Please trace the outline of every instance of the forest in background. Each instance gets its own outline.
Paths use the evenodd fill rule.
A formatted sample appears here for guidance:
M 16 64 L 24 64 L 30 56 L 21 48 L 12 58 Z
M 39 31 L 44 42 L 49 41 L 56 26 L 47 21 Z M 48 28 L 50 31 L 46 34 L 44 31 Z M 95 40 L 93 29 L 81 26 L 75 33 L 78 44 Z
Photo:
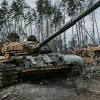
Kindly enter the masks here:
M 63 25 L 67 22 L 67 19 L 72 19 L 74 18 L 83 11 L 93 4 L 95 2 L 92 0 L 58 0 L 54 2 L 55 1 L 49 0 L 37 0 L 35 3 L 36 7 L 32 7 L 25 2 L 25 0 L 12 0 L 12 4 L 11 2 L 10 6 L 7 0 L 2 0 L 2 2 L 0 6 L 0 37 L 1 43 L 8 41 L 9 37 L 11 37 L 10 33 L 17 33 L 20 38 L 20 41 L 23 41 L 29 37 L 33 35 L 35 35 L 40 43 L 42 41 L 51 35 L 56 31 Z M 90 46 L 96 46 L 100 44 L 100 33 L 98 28 L 98 24 L 96 19 L 96 15 L 95 12 L 94 12 L 89 15 L 89 16 L 91 20 L 91 28 L 92 26 L 91 34 L 88 30 L 86 26 L 86 22 L 87 20 L 85 18 L 76 23 L 71 29 L 71 34 L 70 32 L 71 38 L 72 39 L 68 39 L 68 36 L 65 31 L 62 35 L 61 35 L 52 40 L 49 44 L 52 50 L 53 49 L 55 51 L 60 51 L 65 50 L 69 48 L 73 50 L 74 49 L 80 48 L 84 48 Z

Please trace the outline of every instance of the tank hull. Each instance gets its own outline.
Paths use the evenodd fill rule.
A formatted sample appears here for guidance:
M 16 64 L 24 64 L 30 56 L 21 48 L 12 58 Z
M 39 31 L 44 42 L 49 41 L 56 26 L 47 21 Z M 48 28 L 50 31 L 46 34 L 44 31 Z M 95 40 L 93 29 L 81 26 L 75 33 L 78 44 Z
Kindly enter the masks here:
M 28 70 L 27 72 L 27 70 L 21 73 L 21 74 L 20 78 L 24 80 L 38 80 L 47 79 L 51 79 L 52 77 L 52 79 L 56 77 L 63 77 L 67 76 L 66 69 L 67 68 L 61 68 L 57 69 L 51 69 L 47 71 L 48 70 L 34 70 L 36 71 L 32 70 Z

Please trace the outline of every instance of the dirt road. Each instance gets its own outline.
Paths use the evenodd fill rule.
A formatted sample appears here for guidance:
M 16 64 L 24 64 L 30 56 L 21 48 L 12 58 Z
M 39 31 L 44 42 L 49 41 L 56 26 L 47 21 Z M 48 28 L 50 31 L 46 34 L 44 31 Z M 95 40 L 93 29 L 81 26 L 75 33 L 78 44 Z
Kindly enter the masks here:
M 40 81 L 40 84 L 36 84 L 35 82 L 35 85 L 33 81 L 33 83 L 24 83 L 18 84 L 14 86 L 8 87 L 10 88 L 3 89 L 0 93 L 0 100 L 66 100 L 67 97 L 75 96 L 77 95 L 73 90 L 71 85 L 70 82 L 67 81 L 67 82 L 64 80 L 59 80 L 55 81 L 48 81 L 50 82 L 46 85 L 43 85 Z
M 57 79 L 39 82 L 32 82 L 22 83 L 5 88 L 0 91 L 0 100 L 100 100 L 100 96 L 97 94 L 100 94 L 100 81 L 96 80 L 88 80 L 87 82 L 83 80 L 80 79 L 80 78 L 75 81 L 76 87 L 75 89 L 75 86 L 74 86 L 72 81 L 68 79 Z M 97 95 L 98 96 L 93 96 L 93 95 Z

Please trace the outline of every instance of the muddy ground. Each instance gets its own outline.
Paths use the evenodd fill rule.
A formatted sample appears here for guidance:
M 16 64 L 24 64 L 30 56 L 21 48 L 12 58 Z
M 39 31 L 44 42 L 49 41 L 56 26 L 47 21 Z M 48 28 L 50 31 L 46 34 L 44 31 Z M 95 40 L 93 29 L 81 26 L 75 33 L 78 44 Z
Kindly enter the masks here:
M 78 76 L 80 77 L 68 78 L 63 77 L 59 78 L 56 78 L 48 80 L 36 81 L 32 81 L 22 82 L 12 86 L 1 89 L 0 94 L 0 100 L 100 100 L 100 77 L 95 75 L 97 75 L 98 75 L 95 70 L 95 74 L 93 72 L 92 75 L 94 77 L 90 78 L 89 79 L 90 73 L 89 71 L 85 78 L 84 75 Z
M 54 79 L 52 83 L 52 81 L 50 81 L 45 85 L 44 86 L 41 81 L 40 83 L 41 84 L 37 83 L 32 82 L 34 83 L 27 82 L 29 83 L 24 83 L 18 84 L 14 86 L 12 86 L 8 88 L 2 90 L 0 94 L 1 99 L 8 100 L 63 100 L 61 99 L 66 100 L 66 97 L 71 96 L 75 96 L 77 95 L 73 90 L 71 87 L 72 87 L 70 83 L 71 82 L 66 82 L 66 80 L 63 80 L 59 79 L 61 80 L 56 79 L 54 82 Z
M 75 100 L 73 99 L 78 100 L 80 100 L 82 99 L 77 99 L 78 98 L 77 96 L 81 97 L 83 98 L 82 100 L 84 100 L 83 96 L 84 97 L 85 96 L 89 97 L 90 96 L 92 98 L 91 96 L 100 94 L 100 81 L 96 80 L 88 80 L 87 82 L 81 79 L 77 79 L 75 82 L 76 84 L 76 88 L 74 85 L 73 81 L 68 79 L 59 78 L 54 80 L 45 81 L 46 84 L 43 84 L 43 82 L 37 83 L 31 82 L 27 82 L 14 85 L 10 87 L 6 87 L 6 88 L 1 90 L 0 95 L 0 100 Z M 98 99 L 92 99 L 95 100 L 100 100 Z M 91 99 L 86 99 L 89 100 L 93 100 Z

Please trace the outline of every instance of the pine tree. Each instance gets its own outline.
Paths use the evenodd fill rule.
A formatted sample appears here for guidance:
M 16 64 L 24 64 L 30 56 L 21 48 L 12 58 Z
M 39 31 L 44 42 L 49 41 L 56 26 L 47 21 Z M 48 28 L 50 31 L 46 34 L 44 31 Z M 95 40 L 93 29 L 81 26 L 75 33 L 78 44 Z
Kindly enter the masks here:
M 49 20 L 52 14 L 52 7 L 49 1 L 50 0 L 38 0 L 36 3 L 37 7 L 35 8 L 37 8 L 38 18 L 38 24 L 40 24 L 39 28 L 40 32 L 39 31 L 41 38 L 40 40 L 45 38 L 44 37 L 44 36 L 48 37 L 49 35 L 49 29 L 50 31 L 49 26 Z M 44 27 L 44 23 L 43 25 L 44 21 L 46 21 L 46 28 L 45 28 Z M 44 29 L 47 29 L 45 31 L 47 32 L 44 32 Z M 44 33 L 45 33 L 45 34 L 44 35 Z

